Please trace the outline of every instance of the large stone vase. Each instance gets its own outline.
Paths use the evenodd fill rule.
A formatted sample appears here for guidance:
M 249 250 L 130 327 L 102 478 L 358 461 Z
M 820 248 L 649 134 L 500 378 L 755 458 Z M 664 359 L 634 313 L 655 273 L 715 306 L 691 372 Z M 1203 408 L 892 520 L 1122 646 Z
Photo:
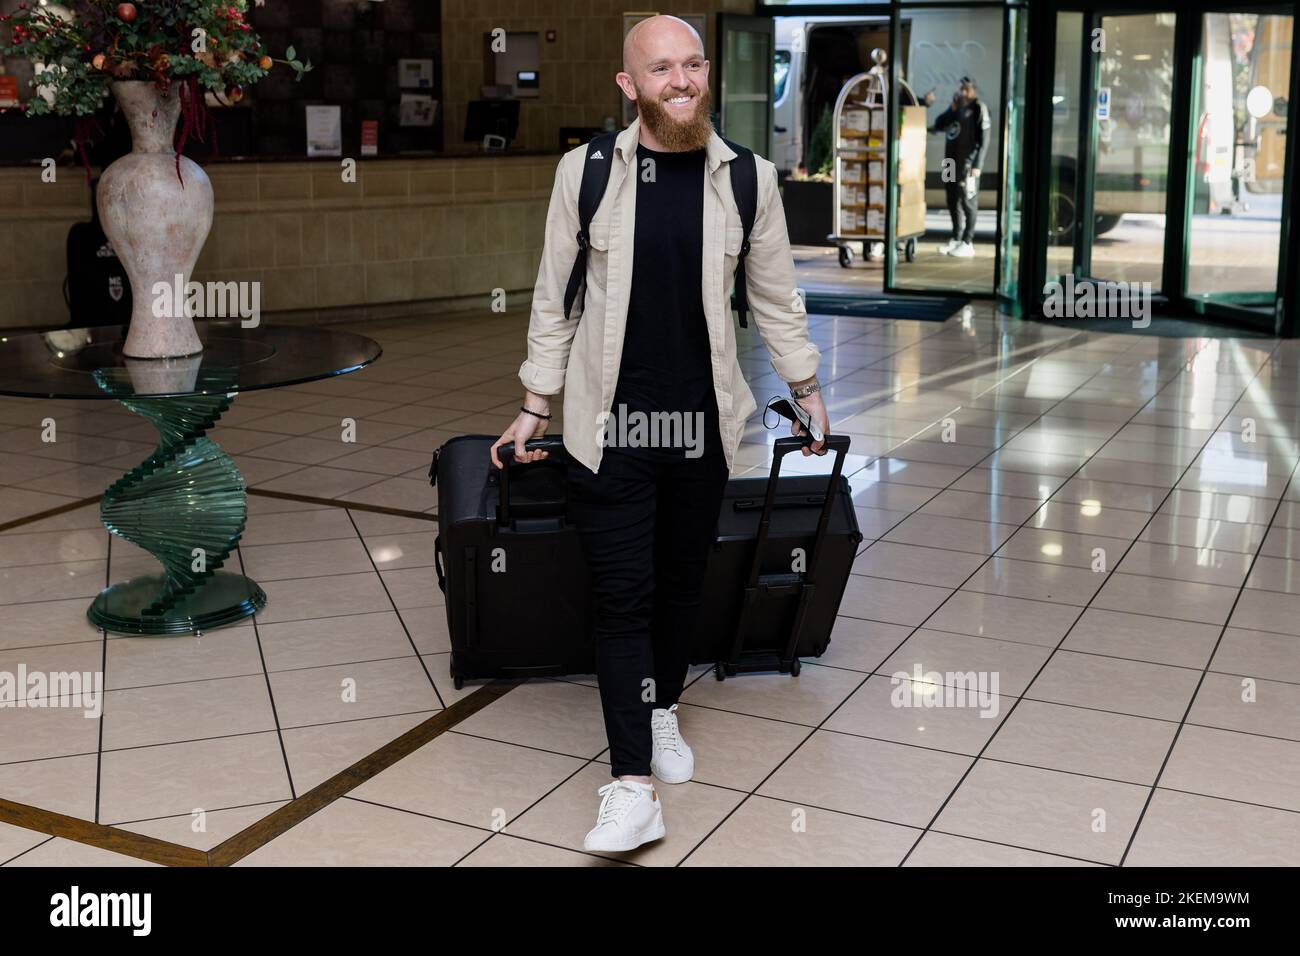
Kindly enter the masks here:
M 97 204 L 103 228 L 129 277 L 133 296 L 131 323 L 123 352 L 134 359 L 178 357 L 200 353 L 203 347 L 186 308 L 186 285 L 211 227 L 213 212 L 212 184 L 200 166 L 181 155 L 178 179 L 174 135 L 181 109 L 179 89 L 175 84 L 166 92 L 147 81 L 117 81 L 109 86 L 125 114 L 132 136 L 133 150 L 104 169 L 97 189 Z

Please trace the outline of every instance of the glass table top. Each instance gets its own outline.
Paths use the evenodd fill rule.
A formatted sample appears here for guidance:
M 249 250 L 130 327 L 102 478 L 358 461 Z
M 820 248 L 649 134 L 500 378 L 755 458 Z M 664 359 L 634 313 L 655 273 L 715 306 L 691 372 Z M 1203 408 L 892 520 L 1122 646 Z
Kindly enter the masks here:
M 358 334 L 317 327 L 263 325 L 246 329 L 236 320 L 194 322 L 205 351 L 193 356 L 171 359 L 133 359 L 121 354 L 127 327 L 118 326 L 60 329 L 52 331 L 0 333 L 0 395 L 33 398 L 86 399 L 118 399 L 128 397 L 168 397 L 239 392 L 297 384 L 352 372 L 378 359 L 382 350 L 376 341 Z

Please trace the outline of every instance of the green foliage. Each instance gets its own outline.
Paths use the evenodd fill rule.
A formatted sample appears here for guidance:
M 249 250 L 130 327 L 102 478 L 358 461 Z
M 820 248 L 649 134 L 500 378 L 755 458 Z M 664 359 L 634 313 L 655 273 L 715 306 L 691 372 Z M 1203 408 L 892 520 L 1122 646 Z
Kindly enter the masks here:
M 833 158 L 832 143 L 832 111 L 829 105 L 825 107 L 810 139 L 808 149 L 808 157 L 806 167 L 810 175 L 824 174 L 829 173 Z
M 52 102 L 38 95 L 25 104 L 28 114 L 90 115 L 98 108 L 113 80 L 150 80 L 164 87 L 173 79 L 193 77 L 201 88 L 238 98 L 279 62 L 294 70 L 296 80 L 312 68 L 310 62 L 300 62 L 291 46 L 280 59 L 269 56 L 246 20 L 247 0 L 66 0 L 58 7 L 20 4 L 17 14 L 0 18 L 10 26 L 8 41 L 0 41 L 0 50 L 7 56 L 22 56 L 47 67 L 32 84 L 48 88 Z

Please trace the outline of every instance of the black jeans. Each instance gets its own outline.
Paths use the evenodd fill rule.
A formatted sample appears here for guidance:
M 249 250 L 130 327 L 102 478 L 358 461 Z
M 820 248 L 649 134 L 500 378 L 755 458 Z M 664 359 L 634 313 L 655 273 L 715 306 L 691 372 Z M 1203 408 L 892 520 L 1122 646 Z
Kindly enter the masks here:
M 660 462 L 634 451 L 605 448 L 598 474 L 573 461 L 567 469 L 569 515 L 578 529 L 592 578 L 595 597 L 598 682 L 609 747 L 612 776 L 649 775 L 652 750 L 650 722 L 652 708 L 671 708 L 682 692 L 689 665 L 690 645 L 728 470 L 717 440 L 708 443 L 701 458 Z
M 965 187 L 970 168 L 969 165 L 960 165 L 962 172 L 957 183 L 945 182 L 947 204 L 952 224 L 952 237 L 953 241 L 972 242 L 978 205 L 978 190 L 973 197 L 967 198 Z

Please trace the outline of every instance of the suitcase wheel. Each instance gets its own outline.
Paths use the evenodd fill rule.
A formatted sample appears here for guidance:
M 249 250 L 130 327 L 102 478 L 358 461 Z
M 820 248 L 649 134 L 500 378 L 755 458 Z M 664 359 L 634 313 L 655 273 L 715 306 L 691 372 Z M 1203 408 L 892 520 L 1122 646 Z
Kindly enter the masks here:
M 792 663 L 790 670 L 790 674 L 793 676 L 799 676 L 801 669 L 801 659 L 795 658 Z
M 714 669 L 715 677 L 717 681 L 723 681 L 725 678 L 723 664 L 721 663 L 716 663 Z
M 458 676 L 453 676 L 453 683 L 455 690 L 461 690 L 464 686 L 464 679 Z

